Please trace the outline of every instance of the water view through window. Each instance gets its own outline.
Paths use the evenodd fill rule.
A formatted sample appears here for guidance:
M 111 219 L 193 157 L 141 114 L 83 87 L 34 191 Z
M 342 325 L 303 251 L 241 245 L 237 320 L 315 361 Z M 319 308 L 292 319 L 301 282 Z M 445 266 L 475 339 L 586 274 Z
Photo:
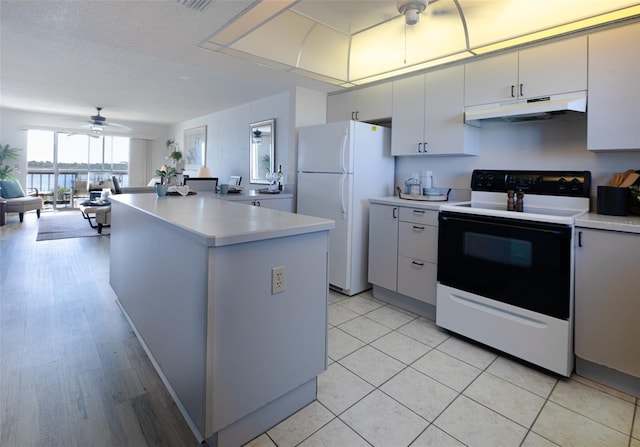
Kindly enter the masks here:
M 29 130 L 27 145 L 27 188 L 37 188 L 46 203 L 50 203 L 54 206 L 75 206 L 74 197 L 88 197 L 90 190 L 100 191 L 105 181 L 109 181 L 114 174 L 122 186 L 128 186 L 129 160 L 129 137 L 86 135 L 37 130 Z

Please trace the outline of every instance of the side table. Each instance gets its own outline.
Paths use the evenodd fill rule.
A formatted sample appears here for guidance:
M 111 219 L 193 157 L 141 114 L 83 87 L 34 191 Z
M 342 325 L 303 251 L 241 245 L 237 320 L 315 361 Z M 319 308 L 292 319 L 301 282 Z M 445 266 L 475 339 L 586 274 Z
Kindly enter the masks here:
M 0 226 L 4 226 L 6 222 L 6 218 L 7 202 L 6 200 L 0 199 Z

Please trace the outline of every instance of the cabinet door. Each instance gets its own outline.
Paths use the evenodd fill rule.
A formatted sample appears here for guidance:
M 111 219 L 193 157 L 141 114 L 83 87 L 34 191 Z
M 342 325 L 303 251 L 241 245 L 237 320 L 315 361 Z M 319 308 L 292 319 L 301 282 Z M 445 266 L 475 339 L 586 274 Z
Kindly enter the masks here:
M 491 103 L 515 99 L 516 89 L 518 81 L 518 52 L 503 54 L 504 55 L 495 56 L 465 64 L 465 94 L 464 105 L 468 106 Z
M 398 228 L 398 207 L 388 205 L 374 204 L 370 204 L 369 211 L 369 247 L 368 270 L 368 282 L 396 292 L 397 282 Z
M 640 340 L 640 326 L 637 319 L 640 314 L 640 300 L 638 296 L 640 285 L 637 264 L 640 247 L 640 235 L 636 234 L 577 228 L 581 245 L 576 252 L 575 300 L 575 354 L 581 358 L 619 371 L 640 378 L 640 357 L 638 353 L 638 340 Z
M 384 119 L 392 116 L 392 83 L 389 82 L 357 90 L 356 120 L 365 122 Z
M 420 75 L 399 80 L 393 82 L 393 100 L 392 145 L 391 153 L 395 156 L 400 155 L 417 155 L 422 153 L 424 140 L 425 104 L 425 75 Z
M 328 96 L 327 103 L 327 122 L 350 120 L 367 121 L 374 121 L 388 118 L 392 116 L 392 83 L 390 82 L 373 86 Z
M 356 115 L 353 115 L 357 109 L 357 91 L 350 91 L 342 93 L 328 96 L 327 101 L 327 122 L 342 121 L 354 119 Z
M 589 36 L 589 89 L 587 123 L 587 146 L 589 150 L 630 149 L 640 149 L 640 129 L 638 118 L 640 114 L 640 24 L 634 24 L 594 34 Z
M 437 262 L 437 227 L 429 226 L 423 224 L 406 222 L 399 222 L 398 255 L 431 262 Z
M 587 36 L 573 38 L 538 46 L 520 51 L 518 63 L 519 72 L 517 92 L 519 96 L 526 98 L 579 91 L 587 89 Z
M 425 142 L 424 151 L 426 155 L 476 154 L 478 146 L 476 142 L 471 140 L 471 134 L 479 132 L 464 124 L 464 66 L 456 66 L 449 68 L 426 73 L 425 115 Z
M 398 280 L 397 292 L 399 293 L 435 306 L 436 302 L 437 278 L 437 268 L 435 264 L 418 259 L 409 258 L 404 256 L 398 256 Z

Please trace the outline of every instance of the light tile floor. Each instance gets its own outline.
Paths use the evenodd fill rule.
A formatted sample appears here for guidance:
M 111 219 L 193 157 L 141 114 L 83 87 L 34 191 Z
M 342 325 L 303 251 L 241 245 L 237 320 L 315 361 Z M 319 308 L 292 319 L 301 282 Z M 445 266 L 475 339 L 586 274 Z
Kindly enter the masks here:
M 554 375 L 458 337 L 436 327 L 434 322 L 376 300 L 368 291 L 352 298 L 330 292 L 328 339 L 328 369 L 318 377 L 317 400 L 247 444 L 247 447 L 331 446 L 340 447 L 379 446 L 383 447 L 470 446 L 486 447 L 515 446 L 531 447 L 566 446 L 640 447 L 640 403 L 638 399 L 576 375 L 568 379 Z

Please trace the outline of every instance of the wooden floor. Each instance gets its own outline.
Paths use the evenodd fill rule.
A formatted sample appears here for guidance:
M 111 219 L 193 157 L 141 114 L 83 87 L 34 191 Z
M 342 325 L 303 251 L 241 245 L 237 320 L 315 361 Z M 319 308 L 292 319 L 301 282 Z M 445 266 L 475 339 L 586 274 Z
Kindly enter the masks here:
M 0 409 L 0 447 L 26 446 L 197 446 L 198 442 L 185 422 L 116 303 L 116 297 L 109 285 L 109 237 L 105 236 L 36 242 L 38 223 L 35 212 L 28 212 L 20 224 L 17 214 L 8 214 L 6 226 L 0 226 Z

